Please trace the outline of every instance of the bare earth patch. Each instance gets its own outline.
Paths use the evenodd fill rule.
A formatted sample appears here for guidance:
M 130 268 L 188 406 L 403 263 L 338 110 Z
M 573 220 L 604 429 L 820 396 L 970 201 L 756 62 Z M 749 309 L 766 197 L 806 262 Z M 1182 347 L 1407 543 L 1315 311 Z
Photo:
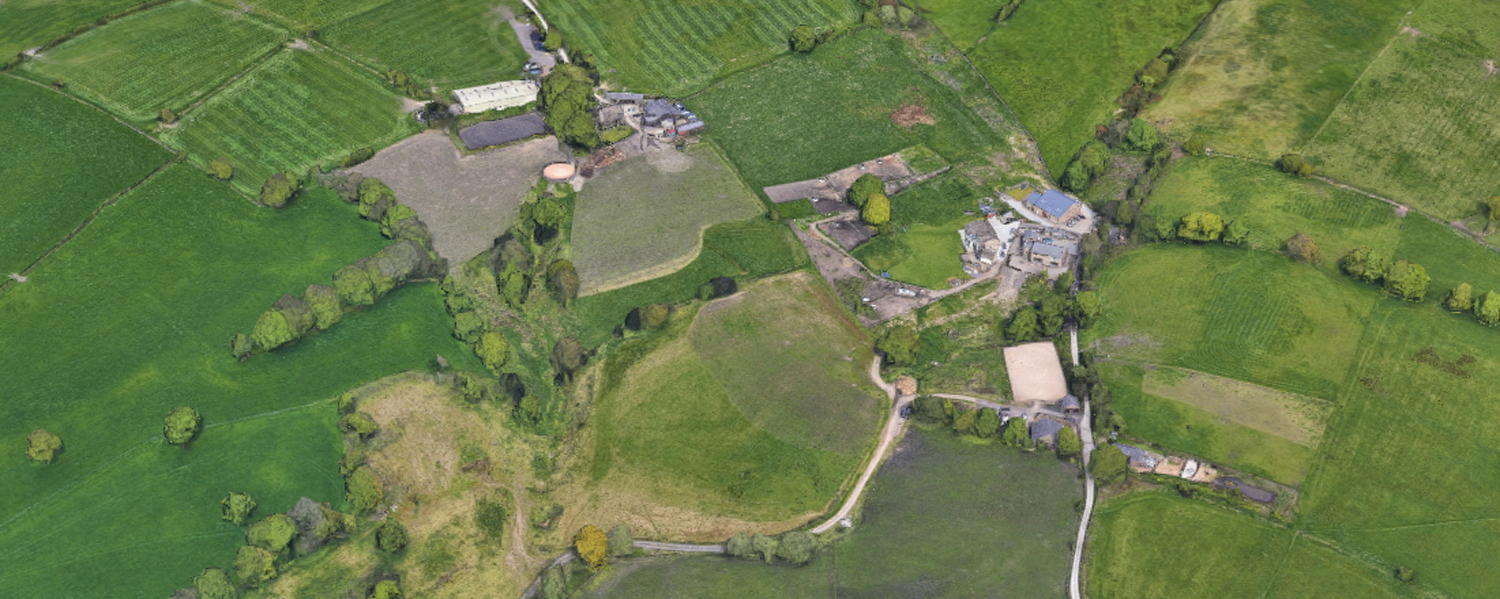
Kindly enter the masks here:
M 927 112 L 925 106 L 914 104 L 907 104 L 894 111 L 891 116 L 891 120 L 896 124 L 904 128 L 908 129 L 917 124 L 932 125 L 936 125 L 936 118 Z
M 379 153 L 372 159 L 349 170 L 370 177 L 376 177 L 393 189 L 399 201 L 414 209 L 432 232 L 434 249 L 454 268 L 490 247 L 494 238 L 513 224 L 522 196 L 534 185 L 543 166 L 568 158 L 559 149 L 555 137 L 547 137 L 464 157 L 442 131 L 427 131 L 407 139 Z
M 1141 391 L 1188 404 L 1212 412 L 1226 420 L 1310 447 L 1317 446 L 1331 407 L 1321 400 L 1240 381 L 1189 370 L 1160 367 L 1146 370 Z
M 1050 402 L 1062 399 L 1068 392 L 1057 349 L 1052 343 L 1040 342 L 1004 348 L 1004 356 L 1015 402 Z

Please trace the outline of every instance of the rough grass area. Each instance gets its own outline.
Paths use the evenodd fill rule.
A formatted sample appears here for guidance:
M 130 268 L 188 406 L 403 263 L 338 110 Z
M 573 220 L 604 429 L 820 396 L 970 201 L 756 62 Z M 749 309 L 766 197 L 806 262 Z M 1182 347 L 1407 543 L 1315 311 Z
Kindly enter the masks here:
M 1330 406 L 1322 400 L 1283 392 L 1234 380 L 1192 371 L 1163 367 L 1149 367 L 1145 373 L 1142 387 L 1143 391 L 1210 411 L 1227 421 L 1247 426 L 1308 447 L 1315 447 L 1323 432 Z
M 155 121 L 161 108 L 181 112 L 290 38 L 290 34 L 255 18 L 211 4 L 177 2 L 152 10 L 138 13 L 89 32 L 45 53 L 40 59 L 28 62 L 23 70 L 39 81 L 63 80 L 69 92 L 88 99 L 129 120 L 140 122 Z
M 1173 75 L 1162 92 L 1163 101 L 1144 112 L 1145 118 L 1162 124 L 1166 133 L 1184 140 L 1193 135 L 1202 135 L 1214 150 L 1271 160 L 1311 139 L 1362 72 L 1400 28 L 1401 19 L 1420 1 L 1410 0 L 1229 0 L 1219 5 L 1198 37 L 1186 46 L 1186 61 Z
M 962 175 L 953 172 L 902 192 L 892 198 L 892 231 L 875 237 L 855 249 L 853 255 L 875 272 L 889 272 L 892 279 L 932 289 L 948 289 L 950 278 L 967 279 L 960 257 L 964 251 L 958 230 L 970 221 L 980 217 L 963 212 L 977 212 L 980 192 Z
M 1007 22 L 970 51 L 970 57 L 1034 135 L 1050 172 L 1057 176 L 1080 147 L 1094 138 L 1094 125 L 1107 123 L 1118 107 L 1113 102 L 1134 83 L 1133 74 L 1166 47 L 1174 47 L 1181 43 L 1215 4 L 1208 0 L 1126 0 L 1100 3 L 1093 0 L 1060 0 L 1049 2 L 1025 2 Z
M 786 226 L 760 218 L 753 218 L 748 220 L 715 225 L 704 231 L 702 246 L 696 258 L 686 266 L 671 274 L 617 289 L 578 298 L 575 309 L 584 325 L 579 338 L 589 346 L 603 342 L 615 326 L 623 324 L 629 311 L 653 303 L 681 303 L 698 297 L 700 288 L 716 276 L 729 276 L 744 282 L 748 279 L 796 270 L 809 264 L 805 248 Z
M 613 476 L 636 477 L 634 490 L 658 497 L 658 502 L 704 512 L 768 520 L 815 514 L 833 500 L 847 477 L 857 467 L 883 414 L 883 403 L 865 378 L 871 350 L 869 339 L 824 290 L 814 286 L 810 276 L 800 273 L 750 284 L 734 296 L 706 304 L 690 324 L 691 310 L 674 316 L 679 322 L 664 334 L 674 336 L 646 355 L 622 354 L 633 363 L 608 364 L 609 378 L 598 401 L 592 475 L 608 487 Z
M 717 223 L 746 219 L 762 213 L 764 207 L 711 145 L 702 142 L 689 147 L 685 152 L 666 150 L 654 152 L 609 167 L 581 190 L 576 203 L 571 237 L 573 257 L 581 282 L 581 294 L 589 295 L 672 273 L 691 262 L 701 249 L 703 230 Z
M 283 410 L 324 401 L 360 383 L 392 373 L 428 367 L 439 353 L 459 368 L 478 369 L 471 351 L 449 335 L 452 327 L 435 284 L 400 288 L 375 306 L 346 316 L 336 328 L 277 352 L 237 363 L 227 351 L 231 335 L 246 331 L 277 296 L 301 293 L 309 283 L 326 283 L 338 267 L 375 252 L 387 241 L 329 191 L 312 191 L 281 211 L 254 208 L 192 167 L 174 166 L 125 198 L 34 271 L 32 281 L 0 293 L 0 370 L 7 372 L 8 398 L 0 407 L 0 441 L 19 448 L 30 430 L 43 427 L 61 436 L 66 450 L 53 465 L 41 467 L 26 462 L 20 452 L 4 452 L 0 466 L 8 491 L 0 495 L 0 561 L 30 565 L 0 571 L 0 582 L 14 596 L 166 596 L 205 566 L 227 566 L 243 533 L 219 520 L 217 501 L 230 490 L 251 491 L 267 512 L 287 510 L 300 494 L 342 504 L 336 463 L 340 454 L 330 403 L 292 412 Z M 186 450 L 165 446 L 161 439 L 162 415 L 181 404 L 195 407 L 204 415 L 205 432 Z
M 9 77 L 0 77 L 0 104 L 7 107 L 0 119 L 0 140 L 4 140 L 4 150 L 0 152 L 0 222 L 0 276 L 23 270 L 79 225 L 105 201 L 139 181 L 171 157 L 167 151 L 99 111 L 41 87 Z
M 1160 218 L 1178 219 L 1191 212 L 1205 210 L 1221 215 L 1227 220 L 1240 220 L 1250 228 L 1249 246 L 1256 249 L 1274 252 L 1283 250 L 1285 242 L 1300 231 L 1312 237 L 1321 249 L 1326 267 L 1333 268 L 1336 260 L 1353 248 L 1363 245 L 1387 254 L 1395 250 L 1403 235 L 1403 227 L 1420 218 L 1400 219 L 1388 204 L 1318 181 L 1291 177 L 1269 166 L 1230 159 L 1190 157 L 1178 162 L 1151 198 L 1146 210 Z
M 852 23 L 859 18 L 859 8 L 850 0 L 737 0 L 708 3 L 671 3 L 658 0 L 630 0 L 607 2 L 596 0 L 549 0 L 538 5 L 550 22 L 557 27 L 571 47 L 595 54 L 606 79 L 634 91 L 681 96 L 701 89 L 721 76 L 755 66 L 788 51 L 788 35 L 797 25 L 826 26 L 836 22 Z
M 400 70 L 419 81 L 445 89 L 468 87 L 517 78 L 528 57 L 510 26 L 496 9 L 496 2 L 476 2 L 472 0 L 405 0 L 389 2 L 319 29 L 320 39 L 366 64 L 381 70 Z
M 84 0 L 61 2 L 54 0 L 11 0 L 0 4 L 0 22 L 6 25 L 0 29 L 0 56 L 8 58 L 29 49 L 43 45 L 57 36 L 70 32 L 81 25 L 94 22 L 100 18 L 121 12 L 139 3 L 139 0 Z
M 695 96 L 688 104 L 710 125 L 705 135 L 717 141 L 753 188 L 809 179 L 922 143 L 952 163 L 985 158 L 1009 146 L 999 134 L 967 107 L 955 91 L 921 71 L 916 61 L 926 60 L 900 38 L 868 28 L 826 44 L 809 55 L 792 55 L 730 78 Z M 919 105 L 936 120 L 936 125 L 914 124 L 907 129 L 892 121 L 892 113 L 907 105 Z
M 1474 7 L 1468 2 L 1435 0 L 1424 4 L 1409 19 L 1411 31 L 1396 34 L 1389 47 L 1370 67 L 1304 150 L 1311 160 L 1327 175 L 1371 190 L 1449 221 L 1485 214 L 1481 204 L 1496 193 L 1500 180 L 1500 96 L 1496 92 L 1500 79 L 1495 78 L 1494 59 L 1493 29 L 1500 28 L 1500 9 Z
M 1112 500 L 1101 505 L 1095 514 L 1087 564 L 1088 596 L 1100 599 L 1203 597 L 1266 598 L 1344 597 L 1389 598 L 1413 596 L 1395 582 L 1389 570 L 1339 553 L 1300 533 L 1202 503 L 1165 494 L 1147 492 Z
M 874 479 L 860 521 L 849 537 L 817 556 L 811 564 L 798 568 L 710 557 L 639 560 L 614 566 L 614 573 L 586 597 L 716 598 L 721 597 L 991 597 L 999 588 L 1006 597 L 1063 597 L 1066 591 L 1071 539 L 1079 518 L 1071 506 L 1082 497 L 1075 469 L 1048 456 L 968 443 L 945 432 L 914 429 Z
M 205 163 L 217 158 L 227 158 L 235 168 L 233 187 L 254 196 L 273 172 L 290 171 L 299 175 L 316 165 L 329 165 L 360 147 L 381 147 L 416 131 L 417 123 L 400 112 L 400 99 L 382 79 L 327 51 L 286 50 L 262 63 L 183 118 L 178 127 L 162 132 L 161 139 L 190 153 L 196 162 Z

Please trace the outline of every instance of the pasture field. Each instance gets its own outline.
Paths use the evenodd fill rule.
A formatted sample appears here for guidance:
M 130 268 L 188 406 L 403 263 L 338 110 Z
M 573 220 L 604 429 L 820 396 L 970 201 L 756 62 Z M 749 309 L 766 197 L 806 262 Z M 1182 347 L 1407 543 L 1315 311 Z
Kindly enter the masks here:
M 864 380 L 871 355 L 869 338 L 807 274 L 799 273 L 745 285 L 736 295 L 706 304 L 696 312 L 678 312 L 669 339 L 625 368 L 613 365 L 598 402 L 592 475 L 608 487 L 611 477 L 633 478 L 632 490 L 655 496 L 662 503 L 696 511 L 763 520 L 778 520 L 821 511 L 833 498 L 863 456 L 883 415 L 882 395 Z
M 1411 32 L 1396 35 L 1387 50 L 1375 61 L 1303 151 L 1326 175 L 1373 191 L 1448 221 L 1484 215 L 1482 203 L 1495 194 L 1500 178 L 1500 103 L 1493 66 L 1493 46 L 1473 47 L 1479 44 L 1466 29 L 1448 29 L 1444 35 Z M 1463 3 L 1437 0 L 1425 4 L 1410 18 L 1411 27 L 1420 32 L 1431 22 L 1438 31 L 1452 19 L 1471 15 L 1443 9 Z M 1465 25 L 1477 28 L 1500 28 L 1500 13 L 1493 12 Z
M 332 46 L 379 70 L 401 70 L 417 80 L 445 89 L 468 87 L 516 78 L 528 58 L 510 26 L 495 9 L 495 3 L 470 0 L 420 0 L 387 3 L 321 28 L 319 38 Z
M 700 251 L 704 229 L 721 222 L 743 220 L 761 214 L 765 209 L 711 144 L 701 143 L 689 147 L 685 152 L 657 151 L 608 168 L 579 192 L 575 207 L 571 238 L 573 259 L 581 281 L 581 294 L 588 295 L 672 273 L 693 260 Z
M 914 0 L 905 4 L 912 7 L 925 19 L 937 27 L 961 50 L 968 51 L 998 26 L 993 19 L 1009 0 Z
M 1075 469 L 1048 456 L 965 442 L 944 431 L 913 429 L 873 480 L 858 526 L 843 540 L 801 568 L 711 557 L 687 557 L 623 561 L 614 567 L 614 573 L 584 597 L 718 598 L 723 597 L 990 597 L 1003 588 L 1003 596 L 1065 598 L 1071 540 L 1078 518 L 1071 505 L 1082 496 Z
M 374 227 L 327 190 L 311 190 L 283 211 L 259 209 L 191 167 L 178 164 L 131 193 L 33 272 L 31 282 L 0 292 L 0 368 L 9 373 L 10 397 L 0 408 L 0 439 L 17 448 L 31 429 L 44 427 L 62 437 L 66 452 L 44 468 L 26 462 L 19 452 L 4 452 L 0 470 L 11 491 L 0 495 L 0 538 L 7 539 L 8 563 L 48 564 L 31 570 L 8 569 L 0 578 L 16 597 L 53 596 L 60 579 L 79 586 L 77 596 L 165 596 L 204 566 L 227 564 L 242 533 L 220 529 L 216 503 L 231 487 L 267 494 L 263 509 L 287 509 L 300 493 L 339 503 L 338 437 L 332 430 L 332 406 L 325 404 L 286 424 L 275 424 L 283 410 L 324 401 L 365 381 L 401 371 L 427 368 L 436 353 L 446 355 L 458 368 L 478 369 L 471 351 L 454 338 L 436 285 L 402 287 L 373 307 L 349 315 L 333 330 L 306 338 L 296 346 L 239 363 L 227 352 L 231 335 L 250 330 L 259 314 L 282 294 L 299 294 L 311 283 L 325 283 L 340 266 L 373 253 L 386 244 Z M 204 415 L 206 430 L 190 449 L 180 450 L 160 445 L 161 417 L 180 404 L 193 406 Z M 65 535 L 62 524 L 92 531 Z M 98 553 L 98 540 L 108 538 L 109 552 Z
M 105 201 L 138 182 L 172 157 L 169 152 L 101 112 L 48 89 L 13 78 L 0 76 L 0 104 L 8 107 L 0 121 L 0 139 L 4 139 L 8 149 L 0 156 L 0 226 L 0 276 L 23 270 L 79 225 Z
M 1186 62 L 1175 72 L 1161 93 L 1163 100 L 1143 111 L 1143 118 L 1163 124 L 1163 132 L 1180 140 L 1201 134 L 1214 150 L 1264 159 L 1274 159 L 1305 144 L 1324 123 L 1345 94 L 1400 27 L 1401 19 L 1420 1 L 1407 0 L 1227 0 L 1216 9 L 1198 37 L 1186 46 Z
M 392 0 L 256 0 L 245 2 L 238 0 L 212 0 L 226 7 L 241 10 L 248 6 L 253 14 L 268 18 L 298 32 L 308 28 L 319 29 L 382 6 Z
M 686 103 L 710 124 L 705 136 L 717 141 L 753 189 L 818 177 L 861 162 L 922 143 L 951 163 L 986 159 L 1008 146 L 1004 138 L 983 119 L 977 116 L 954 90 L 924 73 L 916 62 L 926 59 L 899 37 L 866 28 L 831 42 L 806 55 L 792 55 L 727 79 L 697 95 Z M 935 123 L 903 126 L 892 120 L 896 110 L 917 105 Z
M 0 4 L 0 23 L 5 23 L 6 27 L 0 28 L 0 56 L 6 59 L 31 48 L 40 46 L 58 36 L 72 31 L 80 25 L 94 22 L 99 18 L 118 13 L 140 3 L 140 0 L 84 0 L 64 2 L 53 0 L 10 0 Z
M 1415 596 L 1410 588 L 1402 588 L 1386 570 L 1339 553 L 1302 534 L 1200 502 L 1159 492 L 1143 492 L 1107 501 L 1097 508 L 1089 543 L 1087 567 L 1088 595 L 1098 599 L 1216 597 L 1239 599 L 1317 597 L 1393 598 Z
M 179 113 L 288 40 L 291 34 L 243 13 L 199 2 L 178 2 L 132 15 L 74 38 L 24 65 L 23 70 L 39 81 L 63 80 L 68 91 L 91 101 L 124 118 L 139 123 L 155 121 L 161 108 Z
M 1334 270 L 1338 258 L 1362 244 L 1388 255 L 1396 249 L 1405 235 L 1405 228 L 1421 218 L 1398 219 L 1392 206 L 1320 181 L 1290 177 L 1272 167 L 1233 159 L 1188 157 L 1180 161 L 1152 195 L 1145 210 L 1162 218 L 1177 219 L 1191 212 L 1205 210 L 1221 215 L 1226 221 L 1241 220 L 1250 228 L 1249 247 L 1274 252 L 1282 251 L 1286 241 L 1300 231 L 1317 241 L 1322 252 L 1324 266 Z
M 893 231 L 874 237 L 854 250 L 853 255 L 875 272 L 890 271 L 892 279 L 933 289 L 947 289 L 951 278 L 970 279 L 962 269 L 961 256 L 964 252 L 958 230 L 977 216 L 964 215 L 964 211 L 977 211 L 977 198 L 980 194 L 963 174 L 949 173 L 904 191 L 891 198 Z
M 1012 107 L 1037 140 L 1043 158 L 1051 172 L 1059 175 L 1073 155 L 1087 142 L 1094 139 L 1094 125 L 1107 124 L 1118 107 L 1114 101 L 1134 84 L 1133 74 L 1164 49 L 1181 43 L 1215 4 L 1209 0 L 1129 0 L 1100 3 L 1090 0 L 1062 0 L 1043 3 L 1025 2 L 1003 27 L 999 27 L 969 53 L 971 60 Z
M 861 17 L 858 6 L 850 0 L 736 0 L 707 3 L 674 3 L 663 0 L 545 0 L 537 5 L 573 48 L 593 54 L 606 78 L 632 91 L 684 97 L 731 73 L 753 67 L 788 51 L 788 35 L 797 25 L 827 26 L 837 22 L 854 23 Z
M 416 121 L 401 113 L 399 98 L 384 81 L 343 59 L 324 51 L 286 50 L 264 62 L 181 119 L 177 127 L 163 132 L 160 137 L 168 144 L 186 150 L 200 164 L 224 156 L 235 168 L 233 187 L 254 197 L 269 175 L 283 170 L 301 174 L 316 165 L 331 163 L 363 146 L 381 147 L 417 131 Z
M 1314 447 L 1320 439 L 1329 414 L 1329 405 L 1325 401 L 1193 371 L 1173 368 L 1152 366 L 1146 369 L 1142 386 L 1142 391 L 1195 406 L 1214 413 L 1223 419 L 1274 435 L 1301 445 Z
M 578 298 L 574 308 L 583 324 L 578 338 L 590 347 L 606 340 L 615 325 L 622 324 L 630 310 L 652 303 L 682 303 L 697 297 L 700 288 L 716 276 L 731 276 L 743 283 L 748 279 L 800 269 L 810 264 L 805 249 L 795 236 L 786 226 L 760 218 L 714 225 L 704 231 L 702 245 L 697 257 L 682 269 L 667 275 L 625 287 Z
M 1124 418 L 1131 435 L 1178 450 L 1293 486 L 1301 483 L 1314 462 L 1315 446 L 1304 444 L 1224 418 L 1220 414 L 1189 403 L 1154 394 L 1145 389 L 1145 375 L 1141 366 L 1122 363 L 1103 363 L 1098 370 L 1109 389 L 1114 407 Z

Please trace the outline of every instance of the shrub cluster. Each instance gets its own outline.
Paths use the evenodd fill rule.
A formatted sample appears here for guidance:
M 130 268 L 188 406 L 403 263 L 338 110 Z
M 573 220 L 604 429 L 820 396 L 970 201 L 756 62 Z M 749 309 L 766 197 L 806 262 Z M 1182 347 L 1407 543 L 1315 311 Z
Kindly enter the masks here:
M 817 538 L 807 531 L 794 531 L 785 533 L 778 538 L 770 537 L 760 533 L 749 535 L 743 532 L 737 533 L 726 542 L 726 552 L 730 557 L 753 560 L 762 560 L 767 563 L 771 563 L 778 559 L 799 566 L 805 565 L 811 561 L 820 548 Z
M 334 510 L 327 504 L 303 497 L 285 514 L 272 514 L 248 526 L 245 533 L 245 545 L 240 548 L 233 561 L 234 574 L 241 586 L 254 588 L 273 580 L 294 558 L 311 554 L 326 543 L 345 536 L 355 528 L 355 517 Z M 193 580 L 193 587 L 200 598 L 219 598 L 232 599 L 238 595 L 226 572 L 210 567 Z M 257 504 L 249 494 L 231 493 L 221 501 L 222 518 L 239 526 L 244 526 Z
M 1352 250 L 1338 261 L 1341 271 L 1354 278 L 1369 283 L 1382 284 L 1385 291 L 1392 296 L 1409 302 L 1420 302 L 1424 299 L 1426 291 L 1431 279 L 1422 265 L 1399 260 L 1392 263 L 1382 256 L 1375 254 L 1369 247 L 1361 246 Z

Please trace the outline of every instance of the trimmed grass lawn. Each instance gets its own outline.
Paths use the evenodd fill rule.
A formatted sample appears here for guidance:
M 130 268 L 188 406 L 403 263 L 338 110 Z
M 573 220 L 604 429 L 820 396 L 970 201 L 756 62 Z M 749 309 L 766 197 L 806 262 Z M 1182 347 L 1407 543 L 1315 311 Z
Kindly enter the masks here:
M 1471 7 L 1476 3 L 1459 0 L 1433 0 L 1425 3 L 1410 17 L 1410 26 L 1422 34 L 1396 34 L 1388 49 L 1375 61 L 1303 151 L 1325 174 L 1407 204 L 1447 221 L 1485 215 L 1481 206 L 1500 187 L 1500 96 L 1485 60 L 1494 60 L 1493 30 L 1500 27 L 1500 9 Z
M 419 81 L 445 89 L 460 88 L 518 78 L 522 67 L 529 58 L 510 26 L 495 9 L 495 2 L 477 2 L 473 0 L 405 0 L 391 2 L 320 28 L 320 40 L 380 70 L 400 70 Z
M 875 237 L 855 249 L 853 255 L 875 272 L 890 272 L 892 279 L 933 289 L 947 289 L 951 278 L 966 279 L 970 278 L 962 269 L 961 255 L 965 252 L 958 232 L 967 222 L 981 217 L 963 214 L 967 211 L 977 211 L 979 193 L 962 174 L 950 173 L 898 194 L 892 198 L 892 231 Z
M 286 50 L 261 64 L 183 118 L 178 126 L 160 135 L 166 143 L 187 150 L 199 164 L 224 156 L 235 166 L 233 186 L 245 194 L 257 195 L 261 186 L 274 172 L 289 171 L 300 175 L 316 164 L 329 164 L 364 146 L 382 147 L 416 131 L 418 124 L 400 111 L 400 99 L 384 81 L 344 59 L 324 51 Z
M 92 101 L 123 118 L 139 123 L 155 121 L 161 108 L 180 112 L 288 40 L 290 34 L 248 15 L 212 4 L 178 2 L 136 14 L 89 32 L 45 53 L 44 59 L 27 62 L 23 70 L 39 81 L 63 80 L 68 91 Z
M 613 575 L 585 597 L 715 598 L 720 597 L 980 597 L 1004 589 L 1004 596 L 1036 598 L 1066 596 L 1071 539 L 1079 518 L 1071 506 L 1082 497 L 1076 469 L 1048 455 L 1024 453 L 995 445 L 976 445 L 942 431 L 913 430 L 908 433 L 899 450 L 874 478 L 859 523 L 849 537 L 800 568 L 711 557 L 687 557 L 628 561 L 616 566 Z
M 1165 133 L 1180 139 L 1202 134 L 1214 150 L 1271 160 L 1306 143 L 1316 133 L 1366 67 L 1400 28 L 1401 19 L 1420 2 L 1413 0 L 1228 0 L 1220 5 L 1197 38 L 1186 46 L 1184 63 L 1161 92 L 1163 100 L 1142 113 L 1145 119 L 1166 124 Z
M 259 314 L 282 294 L 299 294 L 311 283 L 324 283 L 342 265 L 373 253 L 386 243 L 375 229 L 327 190 L 311 190 L 283 211 L 260 210 L 190 166 L 174 166 L 123 199 L 32 273 L 32 282 L 0 292 L 0 371 L 7 372 L 8 400 L 0 405 L 0 438 L 7 447 L 21 447 L 28 432 L 42 427 L 62 437 L 66 451 L 45 468 L 27 462 L 19 451 L 0 453 L 0 473 L 9 491 L 0 495 L 0 561 L 34 566 L 4 569 L 0 581 L 12 596 L 24 597 L 77 596 L 167 596 L 205 566 L 226 566 L 242 537 L 219 520 L 217 500 L 231 490 L 248 490 L 262 503 L 261 514 L 284 510 L 301 494 L 342 505 L 336 463 L 341 453 L 330 404 L 291 413 L 282 411 L 326 400 L 365 381 L 401 371 L 426 368 L 439 353 L 461 368 L 478 369 L 471 351 L 450 335 L 452 325 L 435 284 L 404 287 L 367 310 L 347 315 L 337 327 L 284 350 L 238 363 L 227 351 L 232 334 L 249 331 Z M 207 429 L 184 451 L 161 445 L 161 417 L 181 404 L 201 411 Z
M 10 0 L 0 4 L 0 22 L 6 25 L 0 28 L 0 56 L 7 59 L 30 48 L 41 46 L 59 35 L 67 33 L 84 24 L 94 22 L 99 18 L 118 13 L 138 4 L 140 0 L 75 0 L 64 2 L 53 0 Z
M 652 495 L 663 503 L 706 512 L 763 520 L 784 519 L 823 509 L 859 464 L 883 415 L 881 396 L 863 377 L 871 356 L 870 339 L 807 274 L 800 273 L 750 284 L 734 296 L 707 304 L 696 314 L 680 311 L 665 340 L 648 338 L 637 342 L 654 344 L 650 353 L 623 352 L 630 365 L 612 364 L 597 407 L 594 477 L 608 482 L 612 471 L 645 483 L 631 490 Z
M 1166 47 L 1174 47 L 1181 43 L 1215 4 L 1209 0 L 1122 0 L 1102 3 L 1091 0 L 1056 0 L 1048 2 L 1025 2 L 1003 27 L 998 27 L 968 55 L 1035 137 L 1050 172 L 1060 174 L 1073 155 L 1087 142 L 1094 139 L 1094 125 L 1106 124 L 1118 108 L 1114 101 L 1134 84 L 1133 75 Z
M 713 2 L 674 3 L 661 0 L 545 0 L 537 5 L 573 48 L 594 54 L 606 80 L 617 82 L 632 91 L 681 96 L 700 90 L 722 76 L 756 66 L 788 51 L 788 35 L 797 25 L 826 26 L 836 22 L 855 23 L 861 17 L 857 4 L 850 0 L 721 0 Z
M 608 168 L 579 192 L 575 208 L 572 233 L 572 254 L 585 295 L 624 286 L 636 281 L 670 274 L 693 260 L 701 249 L 704 229 L 721 222 L 743 220 L 763 213 L 764 207 L 710 144 L 691 145 L 686 152 L 667 151 L 651 153 Z
M 1398 586 L 1389 572 L 1336 552 L 1291 530 L 1275 527 L 1260 520 L 1195 501 L 1157 492 L 1144 492 L 1106 501 L 1094 514 L 1087 566 L 1088 595 L 1097 599 L 1207 597 L 1256 599 L 1267 597 L 1333 597 L 1388 598 L 1412 596 L 1409 589 Z
M 696 95 L 685 103 L 709 124 L 705 136 L 717 141 L 753 188 L 813 178 L 922 143 L 952 163 L 983 159 L 1008 146 L 1003 137 L 970 110 L 955 91 L 921 71 L 915 61 L 928 60 L 897 37 L 866 28 L 835 40 L 806 55 L 791 55 L 728 79 Z M 913 124 L 908 130 L 890 120 L 893 112 L 906 105 L 920 105 L 937 121 L 935 125 Z
M 8 107 L 0 119 L 0 191 L 0 263 L 0 276 L 23 270 L 71 232 L 105 201 L 145 178 L 148 174 L 171 158 L 171 154 L 145 137 L 114 121 L 108 115 L 53 91 L 13 78 L 0 76 L 0 104 Z

